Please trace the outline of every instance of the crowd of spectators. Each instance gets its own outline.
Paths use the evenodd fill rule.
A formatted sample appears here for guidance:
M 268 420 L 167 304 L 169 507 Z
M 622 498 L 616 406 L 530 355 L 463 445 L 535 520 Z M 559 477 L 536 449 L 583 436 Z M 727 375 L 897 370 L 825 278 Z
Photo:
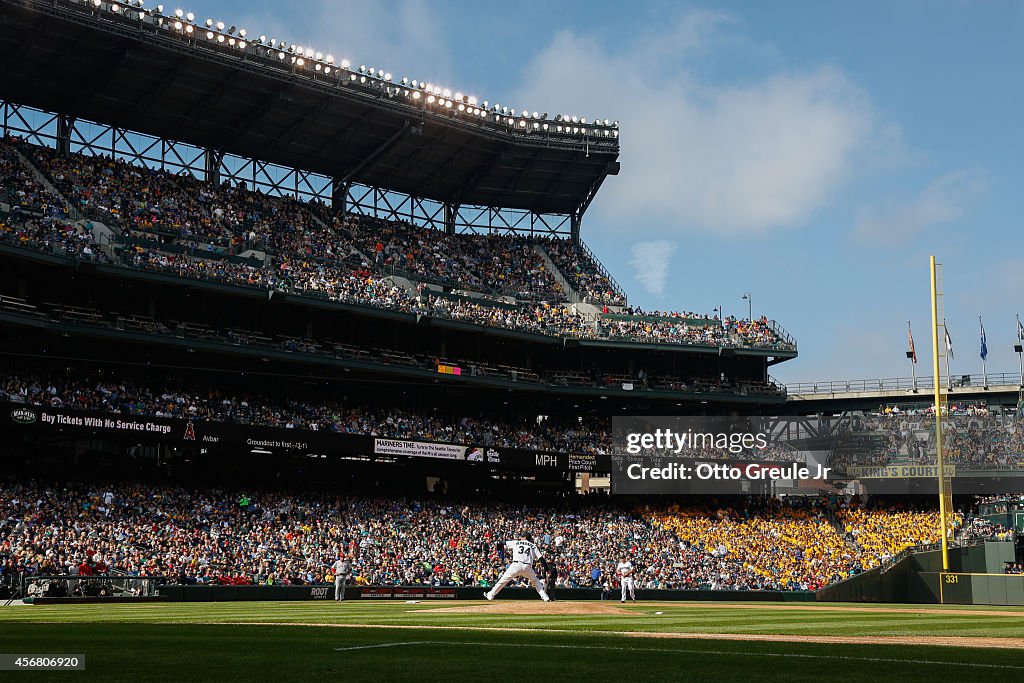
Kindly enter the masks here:
M 0 203 L 7 204 L 9 213 L 20 213 L 37 217 L 44 216 L 55 218 L 65 217 L 67 208 L 59 196 L 48 191 L 37 179 L 31 170 L 24 165 L 17 151 L 15 137 L 0 141 Z
M 473 414 L 447 412 L 434 408 L 422 411 L 375 407 L 365 402 L 359 405 L 307 394 L 293 398 L 270 391 L 256 392 L 217 390 L 183 381 L 141 381 L 116 372 L 28 373 L 16 369 L 0 372 L 0 400 L 65 409 L 276 427 L 481 446 L 493 446 L 562 453 L 611 454 L 615 452 L 609 419 L 601 417 L 517 415 Z M 675 454 L 681 457 L 714 460 L 765 462 L 799 462 L 801 454 L 783 444 L 772 444 L 763 449 L 754 448 L 738 453 L 710 447 Z
M 719 559 L 732 560 L 746 571 L 730 573 L 722 587 L 749 587 L 730 585 L 737 580 L 754 581 L 753 587 L 787 590 L 800 589 L 813 590 L 849 577 L 870 567 L 862 556 L 841 537 L 831 522 L 829 508 L 817 499 L 787 505 L 773 499 L 761 508 L 720 506 L 683 509 L 674 507 L 657 518 L 660 526 L 674 533 L 683 541 L 701 549 Z
M 410 438 L 462 444 L 511 447 L 545 451 L 605 454 L 614 453 L 608 421 L 600 418 L 569 419 L 475 415 L 447 414 L 434 410 L 425 413 L 408 410 L 381 410 L 310 397 L 288 398 L 272 394 L 237 394 L 189 386 L 183 382 L 138 382 L 115 372 L 61 377 L 56 374 L 32 374 L 7 369 L 0 378 L 0 399 L 56 407 L 162 417 L 182 418 L 371 435 L 388 438 Z M 1000 423 L 994 413 L 983 420 L 992 431 L 966 438 L 978 425 L 949 432 L 949 462 L 968 470 L 1024 468 L 1023 424 L 1016 416 L 1004 416 Z M 870 432 L 878 438 L 874 441 L 860 441 L 857 449 L 841 449 L 829 464 L 841 474 L 846 466 L 909 463 L 934 464 L 928 460 L 926 443 L 912 461 L 899 456 L 899 444 L 913 437 L 913 430 L 896 416 L 875 416 L 865 424 L 875 425 Z M 793 462 L 802 460 L 802 454 L 781 441 L 764 448 L 735 453 L 708 447 L 677 453 L 684 458 L 764 462 Z M 876 441 L 883 445 L 877 449 L 870 446 Z M 998 457 L 993 458 L 992 449 L 998 449 Z
M 0 486 L 0 574 L 115 574 L 168 577 L 185 584 L 330 584 L 330 566 L 339 555 L 353 558 L 355 582 L 362 585 L 492 586 L 509 560 L 499 542 L 531 533 L 558 571 L 558 587 L 610 587 L 618 560 L 631 560 L 639 588 L 745 590 L 814 590 L 879 564 L 877 548 L 900 549 L 925 539 L 928 516 L 878 524 L 890 510 L 872 512 L 870 530 L 860 533 L 860 541 L 870 537 L 870 548 L 849 541 L 834 527 L 833 515 L 847 505 L 819 499 L 720 502 L 686 507 L 676 505 L 626 509 L 602 497 L 574 497 L 557 503 L 509 504 L 493 501 L 356 497 L 315 492 L 200 490 L 137 484 L 60 486 L 23 483 Z
M 365 435 L 384 438 L 411 439 L 468 445 L 505 447 L 568 453 L 604 454 L 611 451 L 611 440 L 606 420 L 595 420 L 598 424 L 591 426 L 569 419 L 560 420 L 552 417 L 540 420 L 535 416 L 458 415 L 437 410 L 420 412 L 349 405 L 333 399 L 291 399 L 274 394 L 236 393 L 167 383 L 147 384 L 97 373 L 93 376 L 43 376 L 7 372 L 0 382 L 0 399 L 18 403 L 129 415 L 201 420 Z
M 566 301 L 566 294 L 558 284 L 532 241 L 520 237 L 489 235 L 462 234 L 450 237 L 454 255 L 469 277 L 469 287 L 490 287 L 500 293 L 513 296 L 521 300 Z
M 849 541 L 858 548 L 871 566 L 884 565 L 906 549 L 920 545 L 930 545 L 940 541 L 939 529 L 940 524 L 938 511 L 892 507 L 894 508 L 868 510 L 856 508 L 838 510 L 837 519 Z M 962 516 L 954 512 L 951 533 L 958 532 L 963 522 Z
M 13 217 L 5 219 L 0 217 L 0 242 L 4 242 L 43 253 L 109 264 L 110 260 L 98 246 L 91 235 L 64 220 L 52 217 L 32 218 L 17 221 Z
M 623 306 L 627 303 L 625 295 L 578 243 L 570 240 L 556 239 L 549 239 L 542 242 L 542 246 L 554 264 L 586 303 L 602 306 Z
M 352 222 L 352 232 L 363 253 L 370 254 L 375 266 L 385 272 L 399 274 L 414 280 L 451 286 L 456 288 L 514 297 L 521 300 L 562 301 L 566 299 L 565 293 L 545 266 L 542 256 L 534 249 L 534 243 L 523 238 L 464 234 L 452 235 L 433 229 L 417 227 L 405 222 L 389 222 L 378 220 Z
M 632 318 L 601 316 L 599 320 L 600 336 L 625 339 L 644 339 L 655 343 L 768 348 L 785 348 L 789 345 L 777 335 L 765 317 L 751 322 L 728 317 L 720 324 L 716 321 L 710 324 L 700 322 L 680 316 L 657 317 L 653 316 L 640 316 Z
M 841 430 L 843 438 L 857 441 L 861 446 L 856 449 L 845 449 L 836 464 L 840 466 L 935 465 L 937 461 L 934 413 L 923 410 L 906 410 L 896 411 L 883 409 L 875 413 L 851 416 Z M 945 464 L 964 470 L 1024 469 L 1024 420 L 1018 411 L 993 411 L 983 404 L 975 407 L 962 403 L 957 411 L 951 411 L 943 420 L 943 451 Z
M 724 325 L 698 326 L 679 321 L 621 320 L 586 320 L 564 302 L 568 299 L 540 251 L 545 249 L 572 286 L 582 288 L 588 298 L 606 305 L 625 302 L 586 252 L 573 243 L 494 235 L 449 235 L 441 231 L 367 217 L 331 217 L 322 205 L 251 191 L 243 183 L 214 186 L 199 181 L 189 173 L 147 168 L 108 156 L 62 155 L 50 149 L 8 140 L 4 145 L 0 171 L 27 196 L 39 195 L 33 176 L 17 156 L 16 143 L 81 213 L 106 222 L 119 233 L 116 250 L 125 265 L 250 286 L 279 288 L 356 304 L 407 311 L 426 305 L 422 311 L 473 322 L 564 337 L 605 338 L 672 344 L 702 344 L 772 348 L 787 346 L 764 320 L 750 322 L 727 320 Z M 485 299 L 467 305 L 442 304 L 392 283 L 391 275 L 519 300 L 520 311 L 492 305 Z M 70 255 L 101 251 L 95 245 L 69 247 Z M 88 233 L 67 234 L 69 242 L 89 241 Z M 34 240 L 19 240 L 26 246 L 36 246 Z
M 489 326 L 506 328 L 516 330 L 576 338 L 597 338 L 597 327 L 574 313 L 571 308 L 559 304 L 539 303 L 516 306 L 503 306 L 484 301 L 462 298 L 441 297 L 421 287 L 417 299 L 424 311 L 434 316 Z

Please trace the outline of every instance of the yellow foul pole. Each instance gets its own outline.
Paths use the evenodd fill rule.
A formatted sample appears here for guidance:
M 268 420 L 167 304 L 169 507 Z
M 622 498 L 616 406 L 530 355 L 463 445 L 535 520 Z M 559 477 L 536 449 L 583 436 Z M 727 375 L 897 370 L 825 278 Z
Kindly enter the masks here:
M 938 486 L 940 509 L 940 531 L 943 572 L 949 572 L 947 533 L 948 528 L 945 489 L 945 473 L 942 442 L 942 387 L 940 369 L 939 340 L 939 324 L 937 306 L 936 266 L 935 255 L 930 257 L 930 266 L 933 362 L 935 414 L 935 425 L 938 478 Z

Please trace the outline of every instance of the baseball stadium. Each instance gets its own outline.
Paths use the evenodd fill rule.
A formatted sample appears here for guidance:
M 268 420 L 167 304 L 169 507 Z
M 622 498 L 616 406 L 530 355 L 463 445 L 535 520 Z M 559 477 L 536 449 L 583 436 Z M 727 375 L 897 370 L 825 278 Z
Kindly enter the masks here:
M 586 241 L 585 216 L 603 187 L 634 171 L 619 156 L 630 144 L 630 128 L 618 120 L 514 108 L 238 27 L 224 20 L 138 0 L 1 0 L 0 152 L 0 667 L 5 680 L 481 680 L 558 677 L 585 680 L 1024 680 L 1024 373 L 952 375 L 941 263 L 916 263 L 933 318 L 919 353 L 907 328 L 912 379 L 784 384 L 772 373 L 800 362 L 797 338 L 745 298 L 744 314 L 646 309 L 635 303 Z

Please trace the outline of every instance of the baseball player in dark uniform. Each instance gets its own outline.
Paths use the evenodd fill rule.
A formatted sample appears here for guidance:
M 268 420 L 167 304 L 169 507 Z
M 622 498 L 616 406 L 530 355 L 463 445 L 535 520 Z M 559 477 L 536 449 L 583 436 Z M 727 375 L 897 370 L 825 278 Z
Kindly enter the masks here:
M 555 590 L 558 575 L 558 571 L 553 559 L 546 562 L 542 559 L 543 575 L 545 583 L 545 587 L 551 601 L 556 601 Z

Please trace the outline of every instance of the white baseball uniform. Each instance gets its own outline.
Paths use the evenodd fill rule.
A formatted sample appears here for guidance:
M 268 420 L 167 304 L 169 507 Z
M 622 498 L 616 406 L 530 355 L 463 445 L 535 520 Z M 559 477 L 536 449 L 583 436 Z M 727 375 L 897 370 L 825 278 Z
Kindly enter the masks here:
M 333 563 L 331 568 L 335 578 L 335 600 L 342 601 L 345 599 L 345 586 L 352 573 L 352 565 L 349 560 L 340 558 Z
M 635 584 L 633 576 L 633 566 L 631 562 L 627 561 L 618 562 L 616 573 L 620 577 L 621 591 L 621 601 L 625 603 L 627 596 L 627 590 L 631 599 L 635 601 Z
M 489 600 L 493 600 L 510 581 L 517 576 L 525 576 L 530 580 L 541 597 L 545 601 L 551 601 L 542 582 L 537 576 L 533 568 L 533 563 L 542 557 L 541 552 L 534 543 L 526 540 L 506 541 L 505 546 L 513 559 L 499 580 L 485 596 Z

